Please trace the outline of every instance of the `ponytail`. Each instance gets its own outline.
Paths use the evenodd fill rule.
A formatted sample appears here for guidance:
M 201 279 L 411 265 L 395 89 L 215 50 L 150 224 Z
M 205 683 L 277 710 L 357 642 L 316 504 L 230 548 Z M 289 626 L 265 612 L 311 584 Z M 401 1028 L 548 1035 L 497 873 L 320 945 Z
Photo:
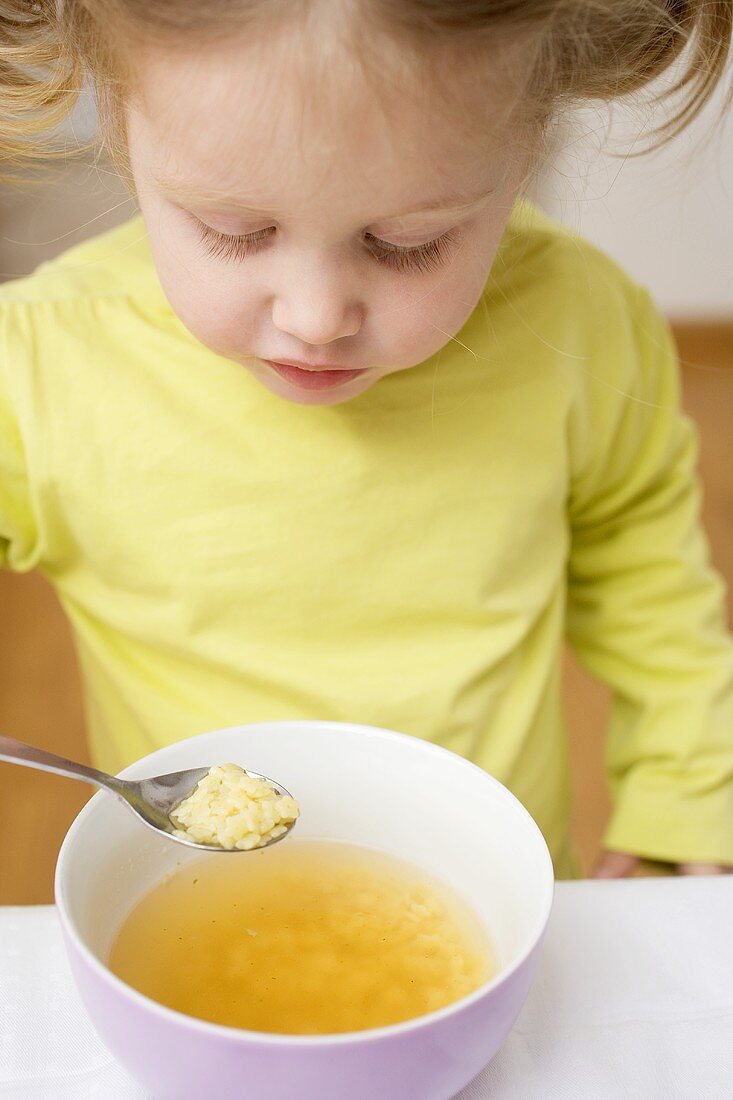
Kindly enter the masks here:
M 66 36 L 60 32 L 54 0 L 0 0 L 0 179 L 15 179 L 22 164 L 65 154 L 63 147 L 52 133 L 70 113 L 79 96 L 83 80 L 83 65 L 80 57 L 68 48 Z

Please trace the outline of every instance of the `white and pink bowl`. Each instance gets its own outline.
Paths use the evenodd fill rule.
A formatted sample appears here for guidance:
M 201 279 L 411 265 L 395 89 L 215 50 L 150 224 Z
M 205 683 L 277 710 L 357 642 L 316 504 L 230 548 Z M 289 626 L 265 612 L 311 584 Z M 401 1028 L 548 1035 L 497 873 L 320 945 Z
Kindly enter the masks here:
M 56 899 L 72 971 L 93 1024 L 115 1057 L 158 1100 L 258 1097 L 275 1100 L 449 1100 L 493 1058 L 515 1020 L 528 991 L 552 902 L 554 873 L 543 836 L 525 809 L 497 780 L 459 756 L 414 737 L 372 727 L 329 722 L 287 721 L 226 728 L 186 739 L 149 755 L 120 774 L 131 779 L 231 761 L 276 779 L 296 796 L 302 812 L 292 837 L 337 839 L 374 847 L 412 862 L 456 888 L 484 920 L 499 956 L 499 974 L 470 995 L 434 1013 L 381 1029 L 321 1036 L 265 1034 L 215 1025 L 169 1010 L 135 991 L 107 970 L 106 958 L 120 924 L 138 899 L 169 872 L 202 854 L 154 834 L 110 794 L 98 793 L 74 820 L 60 851 L 55 881 Z M 247 853 L 203 857 L 247 861 Z

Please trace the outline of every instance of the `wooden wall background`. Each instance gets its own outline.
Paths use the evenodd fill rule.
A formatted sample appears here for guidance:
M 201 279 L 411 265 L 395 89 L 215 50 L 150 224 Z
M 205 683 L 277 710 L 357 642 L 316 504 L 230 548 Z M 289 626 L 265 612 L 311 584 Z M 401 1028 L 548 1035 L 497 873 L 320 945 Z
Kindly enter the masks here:
M 19 576 L 0 571 L 0 731 L 75 759 L 87 760 L 79 678 L 68 626 L 52 590 L 38 574 Z M 733 589 L 733 319 L 715 323 L 675 325 L 682 360 L 686 408 L 698 423 L 701 435 L 700 469 L 705 489 L 704 519 L 711 542 L 713 559 Z M 51 902 L 54 861 L 66 829 L 94 789 L 84 784 L 0 762 L 0 904 L 34 904 Z M 49 187 L 6 195 L 0 215 L 0 271 L 5 278 L 31 270 L 46 255 L 52 255 L 76 240 L 124 218 L 130 209 L 117 181 L 82 163 L 66 171 Z M 603 734 L 607 710 L 606 692 L 567 660 L 566 695 L 570 728 L 575 841 L 586 869 L 593 863 L 609 808 L 602 768 Z

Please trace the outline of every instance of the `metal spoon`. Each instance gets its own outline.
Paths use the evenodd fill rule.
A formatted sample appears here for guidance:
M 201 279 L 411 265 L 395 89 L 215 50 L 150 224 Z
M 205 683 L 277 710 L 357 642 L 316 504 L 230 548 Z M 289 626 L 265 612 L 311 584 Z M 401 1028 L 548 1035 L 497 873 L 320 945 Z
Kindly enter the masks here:
M 111 791 L 127 804 L 147 826 L 179 842 L 198 849 L 221 852 L 242 850 L 204 844 L 174 835 L 175 826 L 169 816 L 176 806 L 191 794 L 198 783 L 211 769 L 204 767 L 185 770 L 139 780 L 126 780 L 110 775 L 78 762 L 71 761 L 39 748 L 0 735 L 0 760 L 31 767 L 82 780 Z M 288 791 L 267 777 L 255 772 L 243 769 L 248 777 L 266 780 L 280 795 L 289 795 Z M 289 822 L 285 833 L 250 850 L 258 851 L 284 838 L 295 822 Z

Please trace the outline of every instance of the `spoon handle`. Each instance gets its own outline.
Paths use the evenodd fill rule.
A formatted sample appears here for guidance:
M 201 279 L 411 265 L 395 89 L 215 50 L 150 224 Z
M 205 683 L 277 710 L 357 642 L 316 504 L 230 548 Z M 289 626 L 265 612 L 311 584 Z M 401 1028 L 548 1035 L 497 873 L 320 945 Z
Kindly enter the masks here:
M 81 763 L 72 761 L 40 748 L 0 735 L 0 760 L 48 771 L 116 790 L 123 781 Z

